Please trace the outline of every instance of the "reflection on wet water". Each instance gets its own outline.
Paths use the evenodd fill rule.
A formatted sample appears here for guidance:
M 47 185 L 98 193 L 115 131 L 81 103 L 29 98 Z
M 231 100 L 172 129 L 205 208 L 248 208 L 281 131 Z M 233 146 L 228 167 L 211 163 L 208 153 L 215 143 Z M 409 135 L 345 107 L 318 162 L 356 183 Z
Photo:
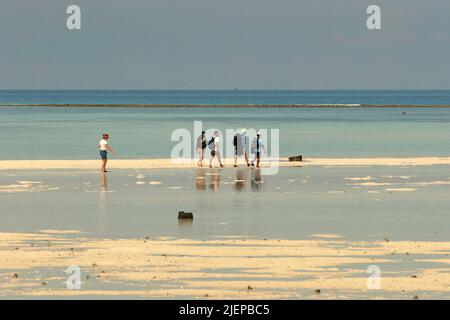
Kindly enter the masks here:
M 181 237 L 188 237 L 192 235 L 193 231 L 193 220 L 178 219 L 178 231 Z
M 100 235 L 105 235 L 107 232 L 107 217 L 108 217 L 107 213 L 108 207 L 107 205 L 108 201 L 107 196 L 108 198 L 108 186 L 107 177 L 106 173 L 102 173 L 101 176 L 101 192 L 99 192 L 99 231 Z
M 196 183 L 196 189 L 200 191 L 202 191 L 206 190 L 206 184 L 205 180 L 206 176 L 205 175 L 205 168 L 199 168 L 197 172 Z
M 252 191 L 258 191 L 256 192 L 262 191 L 262 187 L 264 182 L 261 177 L 261 171 L 259 168 L 255 168 L 252 172 L 251 181 L 251 185 Z
M 107 182 L 107 178 L 106 173 L 102 172 L 101 177 L 101 182 L 102 190 L 103 192 L 107 192 L 108 185 Z
M 234 171 L 234 187 L 233 189 L 238 192 L 242 192 L 246 190 L 247 179 L 248 173 L 248 168 L 236 168 Z
M 38 181 L 59 189 L 36 192 L 32 190 L 10 193 L 0 193 L 0 214 L 2 218 L 1 231 L 24 232 L 46 229 L 65 230 L 80 230 L 100 237 L 169 236 L 203 239 L 212 236 L 248 235 L 260 237 L 278 237 L 299 239 L 314 233 L 330 233 L 375 239 L 390 237 L 412 239 L 448 240 L 450 178 L 446 167 L 441 166 L 419 167 L 375 167 L 339 168 L 329 167 L 281 168 L 277 175 L 267 176 L 255 168 L 238 168 L 212 169 L 208 168 L 183 170 L 119 170 L 102 175 L 97 171 L 46 171 L 0 172 L 1 185 L 18 184 L 22 181 Z M 193 211 L 195 221 L 191 224 L 178 224 L 177 215 L 179 210 Z
M 221 169 L 213 169 L 208 173 L 209 177 L 209 189 L 213 191 L 219 191 L 222 171 Z
M 261 170 L 258 168 L 246 168 L 233 168 L 233 176 L 231 177 L 234 191 L 237 192 L 244 192 L 248 190 L 248 186 L 250 185 L 250 191 L 259 192 L 263 190 L 264 181 L 261 175 Z M 199 191 L 204 191 L 208 189 L 212 191 L 220 191 L 221 179 L 222 179 L 223 169 L 214 169 L 198 168 L 195 182 L 196 190 Z M 227 181 L 225 181 L 226 184 L 231 184 Z

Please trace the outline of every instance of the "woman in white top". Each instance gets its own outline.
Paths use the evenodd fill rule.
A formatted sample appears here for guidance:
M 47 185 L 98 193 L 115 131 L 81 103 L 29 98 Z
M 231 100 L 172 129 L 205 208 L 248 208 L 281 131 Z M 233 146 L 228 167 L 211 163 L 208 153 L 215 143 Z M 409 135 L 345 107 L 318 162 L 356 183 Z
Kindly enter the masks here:
M 100 152 L 100 156 L 102 160 L 101 172 L 103 173 L 107 172 L 106 169 L 107 160 L 107 156 L 108 152 L 112 152 L 115 156 L 116 153 L 113 150 L 109 145 L 108 142 L 109 138 L 109 134 L 105 133 L 100 141 L 98 145 Z

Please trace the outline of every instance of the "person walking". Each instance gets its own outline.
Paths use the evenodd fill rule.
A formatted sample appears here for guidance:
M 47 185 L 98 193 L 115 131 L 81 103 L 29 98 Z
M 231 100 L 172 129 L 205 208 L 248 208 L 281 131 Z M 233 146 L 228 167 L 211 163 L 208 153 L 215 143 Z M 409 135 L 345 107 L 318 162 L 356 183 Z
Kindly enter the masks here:
M 219 131 L 215 131 L 214 134 L 214 135 L 208 144 L 210 149 L 211 149 L 211 156 L 210 160 L 209 167 L 212 168 L 212 163 L 214 158 L 218 158 L 217 159 L 221 168 L 225 167 L 224 166 L 221 161 L 220 150 L 220 144 Z
M 204 153 L 206 146 L 207 148 L 207 143 L 205 135 L 205 131 L 202 131 L 201 135 L 197 138 L 196 147 L 196 149 L 199 155 L 198 165 L 199 167 L 203 167 Z
M 247 166 L 250 166 L 248 158 L 248 138 L 247 134 L 248 130 L 244 127 L 241 131 L 234 136 L 233 144 L 234 146 L 234 167 L 237 167 L 237 163 L 238 157 L 244 155 L 245 161 Z
M 258 130 L 257 135 L 253 140 L 252 143 L 252 148 L 251 152 L 255 154 L 255 158 L 252 162 L 252 165 L 253 167 L 256 161 L 256 167 L 260 167 L 260 162 L 261 154 L 262 152 L 266 153 L 265 146 L 263 141 L 261 137 L 261 134 Z

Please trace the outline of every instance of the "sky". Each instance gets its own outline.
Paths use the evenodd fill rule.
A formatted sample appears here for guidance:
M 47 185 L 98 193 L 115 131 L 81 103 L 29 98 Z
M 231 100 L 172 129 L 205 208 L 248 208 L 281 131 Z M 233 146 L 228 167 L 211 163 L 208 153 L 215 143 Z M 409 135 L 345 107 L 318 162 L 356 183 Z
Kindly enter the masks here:
M 450 89 L 450 0 L 195 0 L 0 0 L 0 89 L 262 89 L 317 90 L 342 89 L 346 90 L 373 89 Z M 382 30 L 368 30 L 366 26 L 367 8 L 371 4 L 379 5 L 381 9 Z M 81 30 L 68 30 L 66 26 L 66 8 L 73 4 L 81 7 Z

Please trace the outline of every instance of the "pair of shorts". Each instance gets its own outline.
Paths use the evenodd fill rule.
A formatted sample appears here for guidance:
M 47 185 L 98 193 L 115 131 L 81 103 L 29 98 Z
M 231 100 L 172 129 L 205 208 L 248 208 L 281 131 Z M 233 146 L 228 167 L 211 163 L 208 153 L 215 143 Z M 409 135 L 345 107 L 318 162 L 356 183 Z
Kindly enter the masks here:
M 100 150 L 100 156 L 102 160 L 107 160 L 107 151 L 105 150 Z
M 216 154 L 216 151 L 214 150 L 211 151 L 211 155 L 213 158 Z

